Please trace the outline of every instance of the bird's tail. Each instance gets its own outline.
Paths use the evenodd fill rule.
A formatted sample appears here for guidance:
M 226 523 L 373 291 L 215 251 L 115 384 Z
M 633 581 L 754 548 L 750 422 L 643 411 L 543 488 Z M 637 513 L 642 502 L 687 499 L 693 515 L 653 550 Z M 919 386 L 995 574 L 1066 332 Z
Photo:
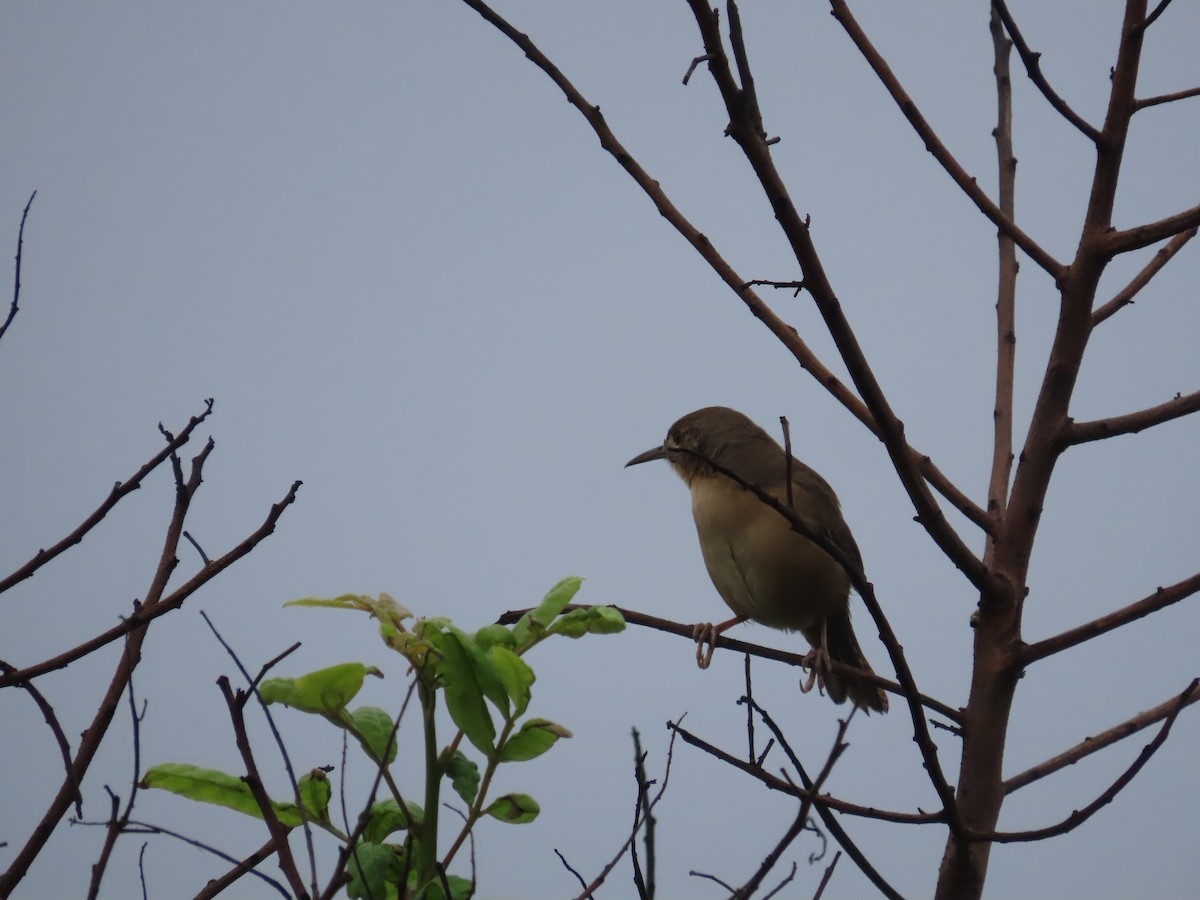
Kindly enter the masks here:
M 840 704 L 848 699 L 866 712 L 887 712 L 889 706 L 886 693 L 880 688 L 850 675 L 837 672 L 829 672 L 824 683 L 831 699 Z M 848 614 L 829 617 L 824 630 L 825 648 L 831 660 L 874 674 L 858 644 L 850 623 Z

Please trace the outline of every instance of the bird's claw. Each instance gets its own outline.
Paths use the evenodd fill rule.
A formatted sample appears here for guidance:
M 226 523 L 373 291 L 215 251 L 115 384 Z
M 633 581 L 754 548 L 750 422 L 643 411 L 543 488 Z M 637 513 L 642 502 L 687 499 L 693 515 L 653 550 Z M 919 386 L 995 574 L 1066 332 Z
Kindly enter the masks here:
M 799 686 L 801 693 L 809 693 L 815 687 L 822 696 L 824 695 L 824 687 L 827 676 L 831 670 L 830 664 L 831 660 L 828 651 L 822 648 L 814 648 L 801 660 L 801 664 L 810 670 L 809 674 L 806 679 L 802 680 Z
M 717 637 L 720 633 L 718 626 L 712 623 L 700 623 L 693 626 L 693 639 L 697 642 L 696 653 L 696 659 L 698 667 L 703 670 L 709 667 L 715 653 Z

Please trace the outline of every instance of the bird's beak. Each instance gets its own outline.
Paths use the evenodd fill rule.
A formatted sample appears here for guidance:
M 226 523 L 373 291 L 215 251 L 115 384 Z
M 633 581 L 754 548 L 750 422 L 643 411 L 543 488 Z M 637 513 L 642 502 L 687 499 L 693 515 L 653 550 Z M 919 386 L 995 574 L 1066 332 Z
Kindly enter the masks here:
M 666 450 L 660 446 L 644 452 L 634 457 L 625 464 L 625 468 L 635 465 L 647 462 L 666 458 Z

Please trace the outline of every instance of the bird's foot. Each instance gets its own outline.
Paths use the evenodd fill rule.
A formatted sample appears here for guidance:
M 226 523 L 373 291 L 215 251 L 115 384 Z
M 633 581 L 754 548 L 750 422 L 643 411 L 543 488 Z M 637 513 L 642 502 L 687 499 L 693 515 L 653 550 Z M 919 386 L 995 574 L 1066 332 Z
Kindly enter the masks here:
M 703 623 L 693 625 L 693 639 L 697 642 L 696 655 L 697 666 L 701 669 L 706 669 L 710 666 L 716 647 L 718 637 L 732 626 L 748 621 L 746 616 L 737 616 L 719 624 Z
M 810 693 L 815 686 L 823 697 L 825 681 L 831 670 L 831 658 L 828 652 L 824 647 L 810 649 L 809 653 L 801 660 L 801 664 L 810 670 L 809 674 L 806 679 L 802 680 L 799 686 L 802 693 Z
M 696 659 L 698 667 L 703 670 L 710 666 L 716 647 L 716 640 L 719 635 L 718 626 L 712 623 L 700 623 L 693 626 L 693 638 L 696 642 Z

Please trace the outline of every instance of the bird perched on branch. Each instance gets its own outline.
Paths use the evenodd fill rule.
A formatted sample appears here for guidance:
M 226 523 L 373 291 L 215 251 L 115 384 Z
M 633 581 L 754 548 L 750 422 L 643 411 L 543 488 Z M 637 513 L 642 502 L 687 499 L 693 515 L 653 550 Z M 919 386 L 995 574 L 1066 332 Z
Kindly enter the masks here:
M 726 628 L 749 619 L 774 628 L 802 632 L 813 648 L 814 673 L 819 675 L 834 702 L 841 703 L 847 699 L 867 711 L 887 712 L 888 700 L 882 689 L 830 669 L 822 662 L 829 659 L 872 673 L 852 630 L 849 609 L 850 576 L 839 562 L 813 540 L 797 532 L 789 522 L 736 479 L 755 485 L 792 510 L 809 531 L 839 549 L 860 573 L 861 555 L 841 512 L 836 494 L 820 475 L 788 454 L 761 428 L 740 412 L 724 407 L 709 407 L 687 414 L 672 425 L 663 444 L 630 459 L 626 467 L 665 458 L 688 485 L 702 554 L 712 582 L 736 617 L 717 626 L 699 626 L 697 639 L 711 642 Z

